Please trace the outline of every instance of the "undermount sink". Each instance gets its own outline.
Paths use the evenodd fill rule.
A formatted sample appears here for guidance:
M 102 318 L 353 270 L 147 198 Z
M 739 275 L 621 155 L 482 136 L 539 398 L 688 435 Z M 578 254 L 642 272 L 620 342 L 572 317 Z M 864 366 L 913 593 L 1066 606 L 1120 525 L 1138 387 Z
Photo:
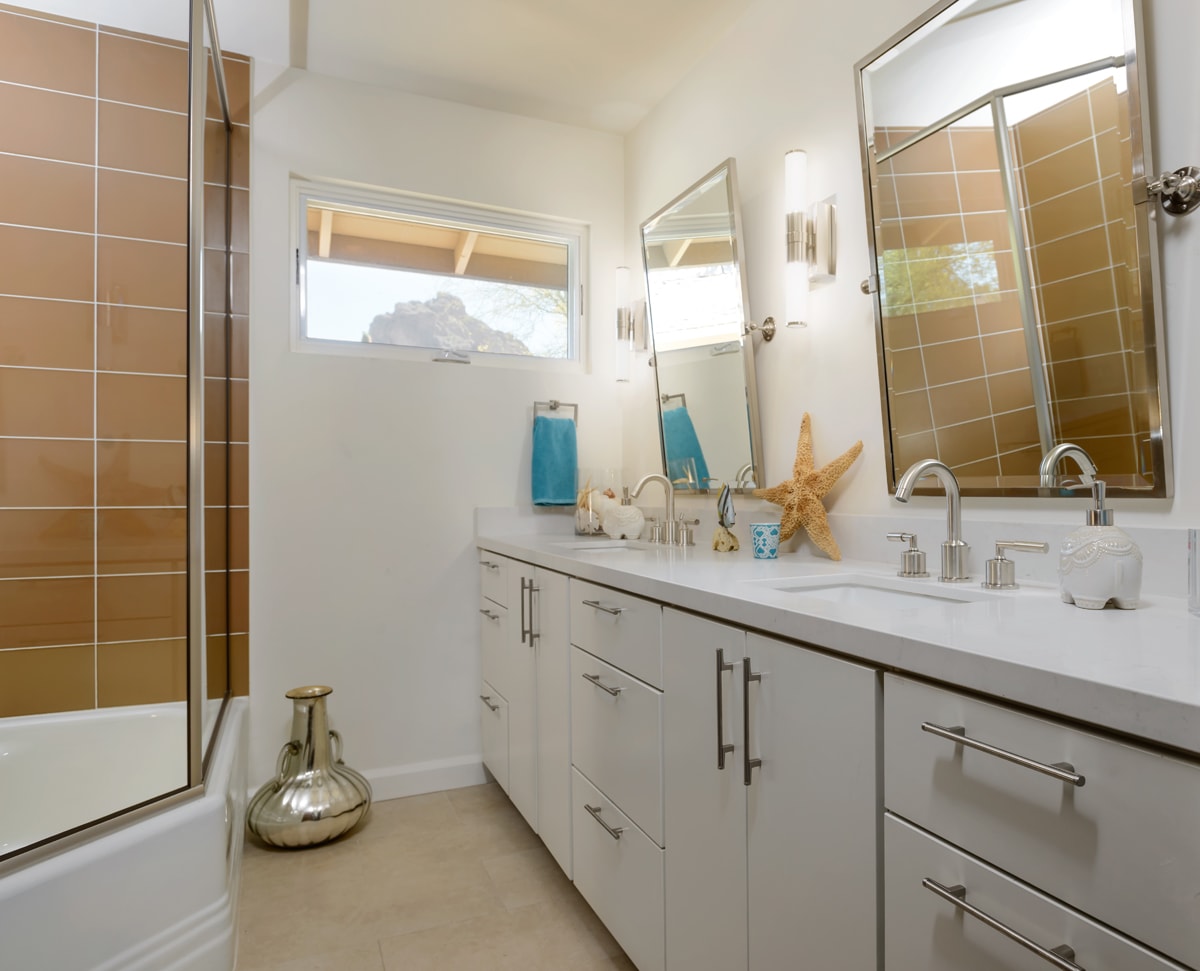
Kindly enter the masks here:
M 864 574 L 843 574 L 784 579 L 772 582 L 772 588 L 782 593 L 821 600 L 852 607 L 864 607 L 890 610 L 919 608 L 925 606 L 948 606 L 994 599 L 991 595 L 975 587 L 956 587 L 944 584 L 932 585 L 933 581 L 911 580 Z
M 637 549 L 641 547 L 635 541 L 620 539 L 582 539 L 577 541 L 565 542 L 556 544 L 561 548 L 579 552 L 612 552 L 629 549 Z

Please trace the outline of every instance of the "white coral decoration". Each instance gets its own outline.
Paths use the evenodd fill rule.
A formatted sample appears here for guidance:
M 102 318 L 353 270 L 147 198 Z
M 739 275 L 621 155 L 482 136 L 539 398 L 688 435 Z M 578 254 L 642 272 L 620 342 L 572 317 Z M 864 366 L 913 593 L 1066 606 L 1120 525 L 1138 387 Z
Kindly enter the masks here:
M 630 505 L 623 505 L 615 499 L 600 493 L 594 493 L 592 497 L 593 510 L 599 514 L 603 531 L 613 539 L 638 539 L 644 526 L 644 515 L 638 506 Z

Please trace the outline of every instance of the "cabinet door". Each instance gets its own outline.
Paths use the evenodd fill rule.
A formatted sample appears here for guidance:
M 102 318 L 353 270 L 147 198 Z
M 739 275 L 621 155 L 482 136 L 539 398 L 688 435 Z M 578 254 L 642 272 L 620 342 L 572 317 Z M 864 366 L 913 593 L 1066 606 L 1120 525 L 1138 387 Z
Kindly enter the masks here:
M 502 789 L 507 792 L 509 784 L 508 767 L 508 721 L 507 702 L 493 686 L 484 680 L 480 689 L 482 745 L 482 753 L 484 763 Z
M 1200 966 L 1200 865 L 1200 772 L 1194 764 L 1142 747 L 954 691 L 889 675 L 885 681 L 884 723 L 886 732 L 885 802 L 888 809 L 1066 902 L 1190 965 Z M 1082 777 L 1076 785 L 1046 774 L 1065 765 Z M 1032 761 L 1021 764 L 995 755 L 996 748 Z M 990 751 L 975 747 L 978 742 L 995 747 Z M 973 744 L 957 742 L 958 733 Z
M 571 853 L 571 794 L 569 595 L 568 577 L 537 567 L 534 572 L 534 634 L 536 666 L 537 752 L 537 818 L 539 835 L 568 877 L 572 876 Z
M 750 707 L 749 755 L 762 761 L 753 771 L 747 796 L 749 924 L 749 966 L 754 971 L 803 967 L 834 971 L 860 971 L 878 967 L 878 848 L 882 809 L 877 781 L 880 681 L 874 670 L 750 633 L 745 650 L 756 680 L 740 682 Z
M 663 875 L 663 850 L 609 799 L 576 770 L 573 774 L 573 793 L 575 886 L 639 971 L 663 971 L 664 959 L 663 915 L 664 896 Z
M 616 804 L 657 844 L 663 845 L 661 710 L 662 693 L 578 648 L 573 648 L 571 666 L 572 761 L 574 766 Z
M 1070 948 L 1072 954 L 1057 953 L 1087 971 L 1183 971 L 1183 966 L 1174 963 L 1096 921 L 889 813 L 885 818 L 886 932 L 886 967 L 932 971 L 1049 971 L 1055 949 Z M 1017 943 L 1014 934 L 1024 938 L 1025 943 Z
M 532 625 L 530 588 L 534 585 L 533 566 L 509 560 L 508 635 L 503 676 L 504 686 L 498 685 L 508 701 L 509 761 L 509 798 L 534 830 L 538 828 L 537 805 L 537 753 L 536 640 L 528 634 Z
M 663 610 L 663 661 L 664 695 L 663 720 L 665 805 L 665 876 L 666 964 L 668 971 L 744 971 L 747 964 L 746 790 L 743 783 L 741 678 L 746 636 L 743 631 L 670 609 Z
M 507 609 L 486 598 L 481 598 L 479 607 L 480 623 L 481 669 L 482 678 L 498 689 L 505 684 L 505 677 L 509 665 L 508 624 Z

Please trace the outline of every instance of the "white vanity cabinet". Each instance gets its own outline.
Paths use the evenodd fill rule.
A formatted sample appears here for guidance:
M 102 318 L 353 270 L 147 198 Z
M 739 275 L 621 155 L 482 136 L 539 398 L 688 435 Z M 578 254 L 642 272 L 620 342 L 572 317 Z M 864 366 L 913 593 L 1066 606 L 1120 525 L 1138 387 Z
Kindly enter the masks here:
M 804 966 L 831 971 L 864 971 L 878 966 L 877 856 L 880 803 L 877 780 L 880 680 L 875 670 L 668 608 L 663 613 L 666 894 L 666 966 L 677 971 L 763 971 Z
M 481 597 L 479 602 L 481 662 L 480 712 L 484 764 L 505 792 L 509 792 L 508 749 L 508 703 L 506 694 L 498 687 L 506 682 L 510 666 L 507 599 L 508 595 L 507 578 L 508 562 L 505 558 L 480 550 L 479 569 Z
M 1190 967 L 1200 966 L 1200 766 L 1182 759 L 961 692 L 889 674 L 885 681 L 885 805 L 890 814 L 886 842 L 888 967 L 957 968 L 1025 968 L 1031 951 L 975 918 L 922 881 L 963 887 L 964 900 L 1050 949 L 1066 945 L 1076 951 L 1076 963 L 1092 971 L 1175 966 L 1168 961 L 1119 956 L 1140 950 L 1128 937 Z M 977 946 L 991 956 L 989 963 L 946 957 L 972 954 Z M 922 845 L 900 821 L 919 827 L 931 839 Z M 1087 929 L 1098 921 L 1114 930 L 1098 937 Z M 1038 902 L 1043 893 L 1061 903 L 1056 909 Z M 991 866 L 1013 878 L 998 883 Z M 914 859 L 927 860 L 926 872 L 918 874 Z M 940 845 L 943 840 L 957 848 L 957 856 Z
M 484 550 L 480 552 L 482 689 L 480 694 L 484 763 L 532 828 L 538 833 L 565 872 L 571 875 L 570 797 L 568 577 Z
M 574 879 L 578 889 L 640 971 L 661 971 L 664 965 L 663 808 L 661 607 L 654 602 L 572 578 L 570 588 L 572 762 L 574 767 L 573 806 Z

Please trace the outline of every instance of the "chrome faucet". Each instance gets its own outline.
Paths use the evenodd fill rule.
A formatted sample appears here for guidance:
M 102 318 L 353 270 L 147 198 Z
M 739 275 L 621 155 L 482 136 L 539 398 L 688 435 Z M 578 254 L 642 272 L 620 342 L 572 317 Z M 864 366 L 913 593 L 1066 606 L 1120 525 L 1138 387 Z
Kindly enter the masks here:
M 1040 465 L 1040 486 L 1052 488 L 1057 485 L 1056 471 L 1059 462 L 1065 458 L 1073 458 L 1081 471 L 1081 483 L 1085 486 L 1092 486 L 1098 473 L 1094 462 L 1085 450 L 1078 445 L 1064 442 L 1052 447 L 1042 459 Z
M 672 484 L 666 476 L 658 473 L 651 473 L 642 477 L 633 488 L 631 495 L 635 498 L 639 496 L 643 488 L 648 482 L 655 481 L 663 486 L 665 494 L 665 525 L 661 535 L 661 542 L 669 545 L 674 543 L 675 537 L 674 493 Z
M 895 495 L 896 500 L 907 504 L 919 479 L 929 475 L 935 476 L 943 486 L 947 501 L 947 540 L 942 544 L 941 557 L 941 574 L 938 579 L 944 582 L 961 582 L 969 579 L 966 570 L 966 558 L 970 547 L 961 539 L 961 516 L 959 483 L 950 468 L 936 459 L 926 459 L 917 462 L 908 468 L 897 483 Z

